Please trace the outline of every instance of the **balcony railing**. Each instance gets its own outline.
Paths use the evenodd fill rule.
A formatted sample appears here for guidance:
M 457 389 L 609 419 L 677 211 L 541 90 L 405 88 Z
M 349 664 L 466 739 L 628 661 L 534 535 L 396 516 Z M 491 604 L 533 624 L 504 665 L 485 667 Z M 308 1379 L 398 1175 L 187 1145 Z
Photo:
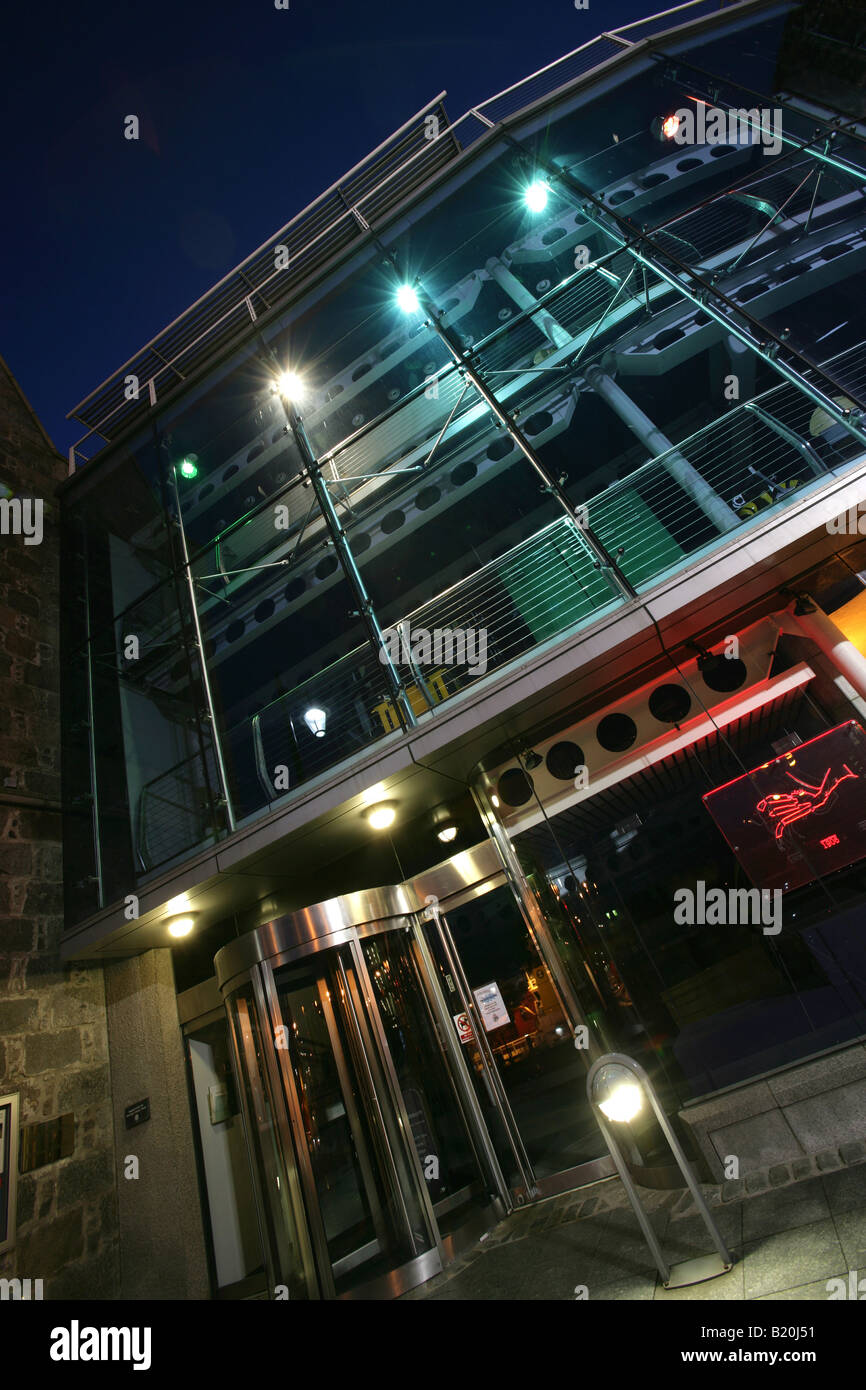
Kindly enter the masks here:
M 785 382 L 730 411 L 622 478 L 586 503 L 586 520 L 639 591 L 813 488 L 864 455 L 861 443 Z M 543 643 L 586 626 L 622 600 L 589 551 L 578 524 L 564 516 L 390 625 L 407 639 L 397 668 L 417 717 L 434 719 L 445 703 L 492 672 L 501 672 Z M 401 729 L 400 719 L 378 654 L 365 644 L 221 735 L 236 819 L 257 817 L 324 773 L 355 761 L 361 752 Z M 197 772 L 198 759 L 162 775 L 144 787 L 137 825 L 137 860 L 149 871 L 213 841 L 213 819 L 203 802 L 204 786 L 214 784 L 214 769 Z M 831 358 L 835 376 L 856 385 L 866 376 L 866 343 Z M 713 521 L 696 479 L 720 504 Z

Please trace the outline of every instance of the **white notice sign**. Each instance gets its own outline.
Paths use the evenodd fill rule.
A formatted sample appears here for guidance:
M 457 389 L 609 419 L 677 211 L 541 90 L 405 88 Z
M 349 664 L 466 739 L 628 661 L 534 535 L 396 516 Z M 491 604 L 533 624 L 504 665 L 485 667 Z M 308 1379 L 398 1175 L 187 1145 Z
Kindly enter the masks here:
M 509 1022 L 509 1015 L 496 981 L 474 990 L 474 994 L 485 1028 L 489 1032 Z

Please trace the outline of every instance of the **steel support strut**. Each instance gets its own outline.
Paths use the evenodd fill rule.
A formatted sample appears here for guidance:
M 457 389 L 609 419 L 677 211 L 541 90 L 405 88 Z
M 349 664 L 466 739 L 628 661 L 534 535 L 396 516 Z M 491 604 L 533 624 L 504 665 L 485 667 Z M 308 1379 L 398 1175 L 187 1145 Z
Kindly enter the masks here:
M 429 324 L 446 347 L 464 376 L 473 386 L 541 479 L 545 490 L 555 497 L 571 522 L 583 537 L 588 548 L 595 557 L 597 567 L 609 574 L 620 595 L 628 599 L 637 598 L 637 593 L 603 543 L 592 531 L 587 522 L 584 511 L 573 506 L 559 479 L 550 474 L 510 413 L 502 406 L 474 367 L 471 358 L 444 323 L 442 317 L 427 294 L 417 282 L 413 287 L 420 306 L 427 317 Z M 357 208 L 351 207 L 352 214 L 399 277 L 400 271 L 395 254 L 387 248 Z
M 369 641 L 381 661 L 384 653 L 384 673 L 404 728 L 414 728 L 417 724 L 417 719 L 404 686 L 394 666 L 384 636 L 356 561 L 323 477 L 320 464 L 314 452 L 301 418 L 295 406 L 283 392 L 278 392 L 293 436 L 343 570 L 354 594 Z
M 851 433 L 861 444 L 866 445 L 866 429 L 859 418 L 860 414 L 839 405 L 836 400 L 814 385 L 798 370 L 779 358 L 779 352 L 801 359 L 808 370 L 818 373 L 830 387 L 848 398 L 855 398 L 854 388 L 839 383 L 822 367 L 812 362 L 778 335 L 755 319 L 730 297 L 669 251 L 659 252 L 650 235 L 613 210 L 569 173 L 539 157 L 532 156 L 518 140 L 503 129 L 503 139 L 533 163 L 533 167 L 547 176 L 553 185 L 560 185 L 572 195 L 584 216 L 640 264 L 646 267 L 740 340 L 776 372 L 793 385 Z M 661 255 L 694 284 L 695 289 L 686 284 L 662 262 Z

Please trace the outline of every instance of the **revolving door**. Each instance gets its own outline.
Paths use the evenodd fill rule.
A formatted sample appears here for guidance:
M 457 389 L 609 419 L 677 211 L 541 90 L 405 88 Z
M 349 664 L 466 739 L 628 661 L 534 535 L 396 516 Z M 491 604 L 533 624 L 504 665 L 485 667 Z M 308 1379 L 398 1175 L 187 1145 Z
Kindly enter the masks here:
M 392 1297 L 435 1274 L 460 1246 L 497 1221 L 507 1209 L 506 1184 L 459 1055 L 460 1042 L 424 961 L 424 946 L 398 889 L 351 895 L 284 918 L 223 949 L 216 957 L 217 974 L 229 1014 L 239 1085 L 250 1143 L 271 1288 L 276 1298 Z
M 560 961 L 516 903 L 492 847 L 484 844 L 403 885 L 342 896 L 273 921 L 219 951 L 214 964 L 230 1022 L 238 1089 L 243 1105 L 272 1296 L 293 1298 L 392 1297 L 427 1279 L 516 1205 L 597 1180 L 613 1171 L 585 1099 L 586 1054 L 575 1049 L 573 1033 L 581 1015 Z

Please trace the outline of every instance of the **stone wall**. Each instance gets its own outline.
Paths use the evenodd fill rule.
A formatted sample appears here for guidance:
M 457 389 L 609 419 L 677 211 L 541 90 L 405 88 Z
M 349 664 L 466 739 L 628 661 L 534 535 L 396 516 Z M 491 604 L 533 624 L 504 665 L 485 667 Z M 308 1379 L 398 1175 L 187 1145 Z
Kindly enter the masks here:
M 18 1243 L 0 1258 L 0 1277 L 43 1279 L 45 1298 L 112 1298 L 119 1289 L 117 1199 L 103 973 L 100 966 L 62 965 L 58 953 L 62 927 L 58 630 L 59 589 L 55 489 L 67 469 L 0 358 L 0 481 L 11 492 L 45 500 L 43 542 L 26 546 L 22 535 L 0 534 L 0 978 L 0 1093 L 19 1091 L 22 1126 L 74 1112 L 74 1152 L 68 1157 L 18 1177 Z

